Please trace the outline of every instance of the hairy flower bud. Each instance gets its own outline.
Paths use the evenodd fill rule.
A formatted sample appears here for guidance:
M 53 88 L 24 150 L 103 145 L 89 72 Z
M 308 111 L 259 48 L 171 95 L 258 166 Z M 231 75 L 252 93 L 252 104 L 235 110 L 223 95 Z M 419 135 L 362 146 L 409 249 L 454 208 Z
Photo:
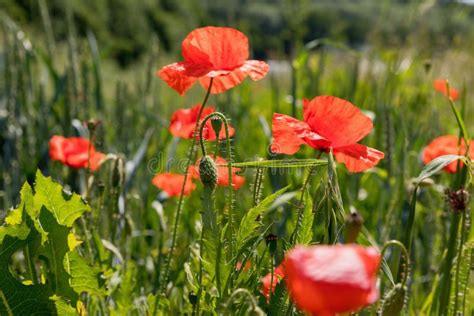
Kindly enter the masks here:
M 223 122 L 222 124 L 221 118 L 217 117 L 213 117 L 210 119 L 212 127 L 216 135 L 216 138 L 219 138 L 220 132 L 222 128 Z
M 382 315 L 393 316 L 400 315 L 401 311 L 403 308 L 405 299 L 406 289 L 402 284 L 398 283 L 386 294 L 382 302 Z
M 354 243 L 357 239 L 357 237 L 362 227 L 363 222 L 363 218 L 362 217 L 358 212 L 354 210 L 355 211 L 351 211 L 351 213 L 347 215 L 345 222 L 346 222 L 345 235 L 345 242 L 348 243 Z
M 206 155 L 201 160 L 199 166 L 199 173 L 202 184 L 214 190 L 217 184 L 218 176 L 217 169 L 214 161 L 211 157 Z

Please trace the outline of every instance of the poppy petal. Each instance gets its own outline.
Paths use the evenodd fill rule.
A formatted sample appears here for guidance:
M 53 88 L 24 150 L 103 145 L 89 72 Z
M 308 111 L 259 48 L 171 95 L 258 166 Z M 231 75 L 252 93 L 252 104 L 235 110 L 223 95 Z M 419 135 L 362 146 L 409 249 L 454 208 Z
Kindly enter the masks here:
M 241 66 L 248 58 L 249 51 L 248 40 L 247 36 L 241 32 L 233 28 L 217 27 L 210 26 L 196 29 L 187 35 L 182 44 L 182 53 L 185 60 L 190 63 L 201 64 L 206 65 L 216 70 L 220 70 L 224 69 L 231 70 Z
M 453 100 L 457 100 L 459 98 L 459 94 L 460 95 L 458 90 L 452 87 L 450 87 L 450 91 L 449 96 L 448 96 L 448 92 L 447 88 L 446 81 L 445 79 L 436 79 L 438 80 L 434 80 L 433 85 L 434 89 L 439 92 L 445 95 L 446 96 L 451 97 Z
M 464 140 L 460 141 L 458 137 L 453 135 L 443 135 L 432 140 L 429 145 L 425 147 L 423 151 L 422 158 L 424 164 L 427 164 L 436 158 L 445 155 L 466 155 L 466 150 Z M 454 161 L 445 167 L 444 170 L 450 173 L 456 173 L 457 169 L 458 162 Z M 474 159 L 474 141 L 470 141 L 470 150 L 469 154 L 471 159 Z
M 304 99 L 304 120 L 311 128 L 315 132 L 332 142 L 333 148 L 349 145 L 356 143 L 368 134 L 372 130 L 373 126 L 371 119 L 361 112 L 356 106 L 345 100 L 332 96 L 319 96 L 309 101 Z
M 173 63 L 165 66 L 159 70 L 158 75 L 161 79 L 165 81 L 167 84 L 181 95 L 182 95 L 197 81 L 197 77 L 193 76 L 189 76 L 186 68 L 187 64 L 182 62 L 177 63 Z M 193 73 L 192 71 L 189 73 Z
M 152 184 L 165 192 L 171 197 L 180 196 L 182 188 L 183 183 L 186 177 L 183 175 L 171 173 L 163 173 L 155 176 L 152 180 Z M 185 183 L 183 195 L 186 196 L 190 195 L 192 191 L 196 188 L 196 185 L 192 182 L 192 178 L 188 176 L 186 180 L 186 185 Z
M 354 311 L 374 302 L 374 293 L 377 289 L 376 273 L 380 264 L 381 256 L 377 250 L 370 247 L 366 248 L 355 245 L 333 245 L 331 246 L 315 246 L 305 247 L 299 246 L 289 251 L 286 256 L 285 261 L 286 282 L 292 299 L 299 308 L 314 315 L 332 315 Z
M 266 63 L 262 61 L 254 60 L 247 60 L 249 61 L 245 61 L 244 66 L 243 64 L 240 68 L 242 72 L 247 73 L 252 80 L 257 81 L 263 78 L 267 73 L 269 69 L 269 65 Z
M 274 113 L 272 121 L 272 129 L 273 141 L 271 145 L 271 151 L 275 153 L 281 153 L 290 155 L 296 153 L 302 144 L 307 144 L 315 148 L 321 148 L 331 145 L 328 141 L 321 136 L 313 132 L 310 127 L 306 123 L 284 114 Z
M 49 144 L 49 154 L 51 159 L 54 160 L 60 161 L 64 163 L 65 161 L 65 156 L 63 150 L 63 146 L 66 140 L 66 138 L 62 136 L 59 136 L 55 135 L 50 139 Z
M 174 112 L 172 115 L 169 128 L 170 132 L 173 136 L 180 137 L 186 139 L 192 139 L 198 117 L 199 112 L 201 105 L 199 103 L 191 108 L 187 109 L 180 109 Z M 210 106 L 204 108 L 201 115 L 200 119 L 202 119 L 209 114 L 215 111 L 214 107 Z
M 211 94 L 216 94 L 224 92 L 234 87 L 242 82 L 246 77 L 248 75 L 239 68 L 234 70 L 223 75 L 218 76 L 214 76 L 215 74 L 211 73 L 207 76 L 202 76 L 199 80 L 204 89 L 208 90 L 210 83 L 212 77 L 213 79 L 213 83 L 211 89 Z
M 344 164 L 349 172 L 359 172 L 364 171 L 373 167 L 378 164 L 379 161 L 384 158 L 384 153 L 376 149 L 359 144 L 352 144 L 352 145 L 341 147 L 334 149 L 334 154 L 337 161 Z

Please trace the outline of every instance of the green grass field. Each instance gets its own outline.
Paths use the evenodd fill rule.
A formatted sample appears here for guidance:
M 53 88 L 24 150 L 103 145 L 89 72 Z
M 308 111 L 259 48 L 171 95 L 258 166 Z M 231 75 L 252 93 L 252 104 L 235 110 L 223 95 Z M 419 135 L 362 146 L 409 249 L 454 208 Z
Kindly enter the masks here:
M 183 59 L 178 47 L 191 28 L 175 39 L 176 53 L 167 53 L 158 37 L 150 37 L 144 53 L 126 68 L 121 68 L 104 50 L 92 31 L 82 36 L 71 18 L 64 17 L 64 40 L 54 39 L 55 30 L 48 27 L 48 16 L 43 16 L 44 29 L 26 26 L 0 10 L 0 241 L 0 315 L 283 315 L 305 315 L 282 280 L 271 292 L 269 299 L 262 294 L 262 278 L 276 269 L 295 245 L 349 244 L 348 235 L 354 228 L 350 215 L 363 217 L 363 224 L 353 242 L 383 250 L 377 281 L 379 299 L 362 309 L 344 311 L 362 315 L 474 315 L 474 230 L 471 225 L 472 153 L 460 152 L 423 164 L 422 151 L 435 137 L 454 134 L 468 143 L 474 132 L 473 83 L 474 56 L 468 46 L 448 48 L 430 55 L 412 47 L 373 45 L 357 48 L 342 39 L 327 37 L 297 43 L 289 56 L 268 53 L 269 72 L 259 81 L 246 80 L 221 94 L 210 94 L 207 105 L 213 105 L 236 131 L 232 139 L 202 142 L 209 153 L 217 153 L 241 169 L 238 173 L 246 182 L 237 190 L 219 186 L 214 190 L 195 179 L 196 189 L 188 196 L 169 196 L 151 183 L 156 174 L 168 172 L 184 174 L 189 157 L 193 163 L 204 155 L 198 141 L 173 136 L 168 128 L 174 111 L 202 103 L 207 91 L 197 84 L 182 97 L 155 74 L 161 67 Z M 320 152 L 306 145 L 293 155 L 271 153 L 273 113 L 281 113 L 303 120 L 303 100 L 322 95 L 336 96 L 354 104 L 373 121 L 374 129 L 360 142 L 386 154 L 376 166 L 363 172 L 352 173 L 327 150 Z M 107 156 L 96 171 L 72 168 L 50 158 L 50 142 L 53 135 L 84 137 Z M 434 79 L 448 79 L 450 88 L 459 90 L 459 98 L 452 100 L 433 88 Z M 464 161 L 453 174 L 441 169 L 452 161 Z M 217 167 L 227 177 L 227 165 Z M 254 35 L 247 33 L 252 48 Z M 351 295 L 335 291 L 332 295 Z

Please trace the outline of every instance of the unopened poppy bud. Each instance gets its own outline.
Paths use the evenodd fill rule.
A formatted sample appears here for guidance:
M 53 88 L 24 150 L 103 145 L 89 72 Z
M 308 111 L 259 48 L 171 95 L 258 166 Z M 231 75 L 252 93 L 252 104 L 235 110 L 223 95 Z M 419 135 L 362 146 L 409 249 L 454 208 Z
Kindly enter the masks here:
M 198 298 L 196 294 L 192 291 L 188 294 L 188 298 L 190 302 L 192 305 L 196 305 L 198 300 Z
M 395 316 L 400 315 L 401 311 L 403 308 L 405 299 L 406 289 L 402 284 L 398 283 L 387 293 L 382 301 L 382 315 L 391 316 Z
M 470 198 L 470 194 L 466 189 L 462 188 L 456 191 L 448 189 L 446 191 L 446 197 L 449 204 L 452 210 L 456 213 L 461 213 L 465 211 L 466 210 L 469 203 Z
M 87 127 L 88 129 L 91 133 L 94 132 L 98 125 L 99 125 L 100 121 L 95 119 L 91 119 L 87 121 Z
M 216 135 L 216 138 L 219 138 L 220 132 L 222 128 L 222 123 L 221 119 L 217 117 L 218 118 L 212 117 L 211 120 L 211 124 L 214 131 Z
M 426 73 L 429 73 L 432 67 L 432 63 L 431 60 L 427 59 L 423 62 L 423 65 Z
M 276 252 L 277 246 L 277 241 L 278 237 L 277 236 L 273 234 L 270 234 L 265 237 L 265 239 L 266 243 L 269 248 L 270 254 L 272 254 L 272 255 Z
M 354 243 L 357 239 L 359 233 L 362 227 L 363 222 L 363 218 L 362 217 L 358 212 L 354 210 L 349 213 L 346 218 L 345 223 L 346 221 L 345 234 L 345 239 L 346 243 Z
M 218 176 L 217 169 L 214 161 L 211 157 L 206 155 L 201 160 L 199 166 L 199 173 L 201 181 L 203 185 L 208 187 L 213 190 L 214 190 L 217 184 Z

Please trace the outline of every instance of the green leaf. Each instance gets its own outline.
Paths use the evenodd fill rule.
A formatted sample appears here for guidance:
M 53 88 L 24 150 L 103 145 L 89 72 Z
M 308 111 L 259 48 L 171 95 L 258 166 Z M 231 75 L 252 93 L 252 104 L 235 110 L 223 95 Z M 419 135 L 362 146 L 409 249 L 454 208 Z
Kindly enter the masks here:
M 254 234 L 256 229 L 261 225 L 261 222 L 256 220 L 258 216 L 264 213 L 275 200 L 278 197 L 288 190 L 289 186 L 283 188 L 267 197 L 256 206 L 248 211 L 244 216 L 241 221 L 239 227 L 236 238 L 236 248 L 238 249 L 243 246 L 250 237 Z
M 36 218 L 39 214 L 43 206 L 52 213 L 59 224 L 68 227 L 72 227 L 73 223 L 86 211 L 90 211 L 90 207 L 84 202 L 80 195 L 74 194 L 67 194 L 58 183 L 53 182 L 51 178 L 43 176 L 40 171 L 37 171 L 36 176 L 34 203 L 34 214 L 30 214 L 30 216 Z
M 430 177 L 441 170 L 448 165 L 453 162 L 459 160 L 465 160 L 465 156 L 453 155 L 445 155 L 437 158 L 433 160 L 423 168 L 423 169 L 419 175 L 415 180 L 415 183 L 418 184 L 422 182 L 424 180 Z

